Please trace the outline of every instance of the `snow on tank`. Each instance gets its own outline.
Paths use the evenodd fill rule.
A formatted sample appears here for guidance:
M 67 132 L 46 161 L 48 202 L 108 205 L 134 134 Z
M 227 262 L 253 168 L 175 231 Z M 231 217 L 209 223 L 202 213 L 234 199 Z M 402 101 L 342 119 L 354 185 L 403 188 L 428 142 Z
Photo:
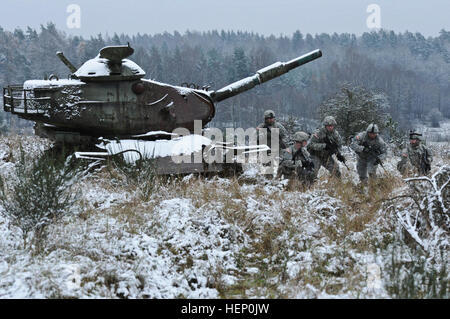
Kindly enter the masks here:
M 122 60 L 119 69 L 111 64 L 109 60 L 97 56 L 96 58 L 87 61 L 75 72 L 75 76 L 84 81 L 95 80 L 130 80 L 139 79 L 145 76 L 145 72 L 138 65 L 132 61 L 127 59 Z
M 114 80 L 138 80 L 145 76 L 144 70 L 131 60 L 125 58 L 133 54 L 134 50 L 129 46 L 110 46 L 102 49 L 99 55 L 93 59 L 87 61 L 73 74 L 78 78 L 84 81 L 92 81 L 99 80 L 103 81 Z
M 68 86 L 76 86 L 85 84 L 85 83 L 79 80 L 69 79 L 60 79 L 58 80 L 28 80 L 24 82 L 23 87 L 25 89 L 46 88 L 54 88 Z

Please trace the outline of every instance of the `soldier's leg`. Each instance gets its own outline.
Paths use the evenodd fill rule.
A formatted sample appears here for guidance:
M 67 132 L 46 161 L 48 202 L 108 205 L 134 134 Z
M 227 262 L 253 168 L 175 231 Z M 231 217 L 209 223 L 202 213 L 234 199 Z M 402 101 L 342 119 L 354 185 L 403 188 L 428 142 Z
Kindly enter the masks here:
M 371 179 L 375 179 L 376 177 L 376 173 L 378 165 L 379 164 L 375 164 L 374 161 L 370 161 L 368 164 L 368 172 L 369 176 Z
M 311 158 L 314 164 L 313 175 L 313 179 L 316 180 L 321 166 L 322 166 L 322 161 L 316 156 L 311 156 Z
M 368 179 L 367 174 L 367 161 L 362 159 L 358 158 L 357 163 L 357 170 L 361 184 L 367 184 Z
M 309 186 L 314 183 L 314 172 L 313 170 L 301 169 L 297 171 L 297 173 L 298 179 L 305 185 Z
M 336 177 L 339 178 L 341 177 L 341 172 L 340 174 L 339 166 L 334 159 L 330 156 L 326 161 L 325 165 L 324 165 L 325 167 L 330 173 L 331 174 Z

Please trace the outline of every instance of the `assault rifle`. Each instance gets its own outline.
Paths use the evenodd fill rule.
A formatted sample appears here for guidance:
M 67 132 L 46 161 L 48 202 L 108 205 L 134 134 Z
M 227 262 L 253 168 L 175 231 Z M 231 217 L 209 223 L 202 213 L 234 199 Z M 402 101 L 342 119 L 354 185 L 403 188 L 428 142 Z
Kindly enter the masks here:
M 386 169 L 384 167 L 383 163 L 379 157 L 382 153 L 380 146 L 376 145 L 370 145 L 366 142 L 365 142 L 361 145 L 366 149 L 367 149 L 369 154 L 375 157 L 375 164 L 380 164 L 384 171 L 386 171 Z
M 343 163 L 345 167 L 349 170 L 349 168 L 346 163 L 346 158 L 339 152 L 337 143 L 331 141 L 327 135 L 325 138 L 325 141 L 326 145 L 325 149 L 328 150 L 331 155 L 334 154 L 336 154 L 336 158 L 341 162 Z

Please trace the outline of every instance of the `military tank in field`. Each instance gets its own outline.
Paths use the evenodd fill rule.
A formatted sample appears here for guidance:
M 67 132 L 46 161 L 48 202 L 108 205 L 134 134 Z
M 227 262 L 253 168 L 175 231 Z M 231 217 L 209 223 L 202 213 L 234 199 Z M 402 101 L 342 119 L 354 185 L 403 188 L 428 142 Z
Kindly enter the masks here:
M 144 78 L 145 74 L 144 70 L 128 58 L 135 52 L 129 45 L 109 46 L 101 49 L 97 57 L 87 61 L 77 69 L 60 51 L 56 54 L 69 69 L 71 73 L 68 79 L 59 79 L 55 74 L 44 80 L 29 80 L 20 85 L 13 85 L 3 88 L 3 99 L 4 111 L 17 115 L 21 118 L 35 122 L 35 134 L 41 137 L 49 138 L 59 144 L 90 145 L 97 143 L 99 138 L 108 139 L 153 139 L 179 128 L 184 128 L 193 133 L 196 121 L 201 121 L 202 128 L 213 119 L 215 112 L 214 104 L 246 91 L 260 84 L 282 75 L 297 67 L 312 61 L 322 56 L 321 50 L 316 50 L 284 63 L 277 62 L 258 71 L 253 75 L 214 91 L 171 85 Z
M 3 88 L 3 100 L 4 110 L 27 120 L 35 121 L 37 135 L 68 143 L 79 144 L 99 137 L 112 138 L 121 138 L 144 134 L 151 131 L 164 131 L 169 132 L 181 127 L 194 131 L 194 120 L 201 120 L 204 127 L 214 116 L 216 103 L 241 93 L 315 59 L 323 55 L 319 49 L 285 63 L 278 62 L 260 70 L 254 75 L 231 84 L 216 91 L 210 91 L 171 85 L 151 80 L 144 79 L 145 73 L 139 66 L 127 58 L 135 51 L 129 46 L 111 46 L 103 48 L 98 56 L 84 63 L 81 67 L 77 68 L 67 60 L 61 52 L 56 53 L 71 72 L 70 79 L 60 79 L 52 74 L 48 80 L 30 80 L 19 86 L 10 86 Z

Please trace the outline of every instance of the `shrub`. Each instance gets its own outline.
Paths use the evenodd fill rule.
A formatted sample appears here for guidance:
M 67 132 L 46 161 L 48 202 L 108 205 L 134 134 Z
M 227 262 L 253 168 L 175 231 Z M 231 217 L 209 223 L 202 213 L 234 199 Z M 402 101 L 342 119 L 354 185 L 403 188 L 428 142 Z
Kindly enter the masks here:
M 116 178 L 111 168 L 119 172 L 127 186 L 135 188 L 140 199 L 144 201 L 148 201 L 155 190 L 157 185 L 155 181 L 156 175 L 155 162 L 150 159 L 143 159 L 139 160 L 134 163 L 128 163 L 120 156 L 114 156 L 110 162 L 109 168 L 110 175 L 112 178 Z
M 374 123 L 378 125 L 381 131 L 383 130 L 391 136 L 398 131 L 396 124 L 388 114 L 390 107 L 387 97 L 384 93 L 379 93 L 360 87 L 353 87 L 346 83 L 337 94 L 325 101 L 319 106 L 318 113 L 321 119 L 329 115 L 334 116 L 337 122 L 339 130 L 346 141 L 351 137 L 360 132 L 365 130 L 370 123 Z
M 449 299 L 450 293 L 448 282 L 449 277 L 448 268 L 448 262 L 443 251 L 440 254 L 440 259 L 438 263 L 431 263 L 417 253 L 407 258 L 408 261 L 403 260 L 400 251 L 394 248 L 391 256 L 390 261 L 387 265 L 387 279 L 386 288 L 390 295 L 394 298 L 408 299 L 413 298 L 432 298 Z
M 23 241 L 26 248 L 28 235 L 32 232 L 33 234 L 32 240 L 38 250 L 42 247 L 42 243 L 46 236 L 46 227 L 68 213 L 78 197 L 76 193 L 72 191 L 73 185 L 78 178 L 80 173 L 80 169 L 72 167 L 62 159 L 46 154 L 37 159 L 32 160 L 30 165 L 26 159 L 22 150 L 19 163 L 16 165 L 15 180 L 9 188 L 1 176 L 0 178 L 0 201 L 4 208 L 4 214 L 11 220 L 12 224 L 18 227 L 22 230 Z

